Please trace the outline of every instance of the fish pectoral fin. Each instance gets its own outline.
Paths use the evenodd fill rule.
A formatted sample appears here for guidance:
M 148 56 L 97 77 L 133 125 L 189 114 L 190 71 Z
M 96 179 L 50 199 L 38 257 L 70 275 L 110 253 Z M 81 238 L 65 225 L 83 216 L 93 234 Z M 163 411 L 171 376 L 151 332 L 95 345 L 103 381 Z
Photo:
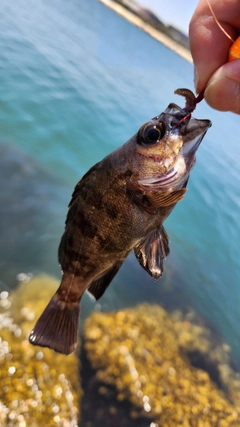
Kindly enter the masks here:
M 153 207 L 158 208 L 168 206 L 175 204 L 182 199 L 183 199 L 185 194 L 187 190 L 186 188 L 181 188 L 183 189 L 173 191 L 169 193 L 166 193 L 158 191 L 150 191 L 146 193 L 146 196 Z
M 170 252 L 169 245 L 169 239 L 167 234 L 163 226 L 148 234 L 148 236 L 137 245 L 134 249 L 134 253 L 140 264 L 151 276 L 157 279 L 162 275 L 163 271 L 163 261 Z
M 119 261 L 106 271 L 100 276 L 91 283 L 87 290 L 94 296 L 97 301 L 104 293 L 107 288 L 108 287 L 121 266 L 123 261 Z
M 127 191 L 132 201 L 141 209 L 145 211 L 150 214 L 157 214 L 157 209 L 161 207 L 165 207 L 176 204 L 179 201 L 184 198 L 187 188 L 184 188 L 170 192 L 164 192 L 161 190 L 152 189 L 148 186 L 145 187 L 136 183 L 129 181 L 127 185 Z

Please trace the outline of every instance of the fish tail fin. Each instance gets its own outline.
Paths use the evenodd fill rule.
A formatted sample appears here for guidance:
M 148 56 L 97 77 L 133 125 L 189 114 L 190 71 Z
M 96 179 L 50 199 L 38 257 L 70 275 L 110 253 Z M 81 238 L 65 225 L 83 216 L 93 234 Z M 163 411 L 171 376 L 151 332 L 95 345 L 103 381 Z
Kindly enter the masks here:
M 72 294 L 64 299 L 65 293 L 63 291 L 65 283 L 70 278 L 64 275 L 60 286 L 39 318 L 29 336 L 29 342 L 34 345 L 45 347 L 55 350 L 57 352 L 68 355 L 76 349 L 78 337 L 79 321 L 80 307 L 79 302 L 79 298 L 77 298 Z

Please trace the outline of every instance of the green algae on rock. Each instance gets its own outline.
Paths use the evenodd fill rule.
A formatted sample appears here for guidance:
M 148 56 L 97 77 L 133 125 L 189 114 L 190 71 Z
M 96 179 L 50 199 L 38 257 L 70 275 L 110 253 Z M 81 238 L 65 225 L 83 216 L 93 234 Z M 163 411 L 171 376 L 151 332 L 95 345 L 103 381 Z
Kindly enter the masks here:
M 28 341 L 28 335 L 37 317 L 42 310 L 53 291 L 58 287 L 58 281 L 51 277 L 42 275 L 32 279 L 27 283 L 21 283 L 17 289 L 10 295 L 4 291 L 0 292 L 0 425 L 10 427 L 14 426 L 23 427 L 53 426 L 72 427 L 77 427 L 79 415 L 79 403 L 82 393 L 78 382 L 79 362 L 76 354 L 66 357 L 50 350 L 31 346 Z
M 112 313 L 94 313 L 85 321 L 85 347 L 89 359 L 93 368 L 98 370 L 97 375 L 100 381 L 115 386 L 119 400 L 126 399 L 155 421 L 161 427 L 183 426 L 188 427 L 239 427 L 240 415 L 240 400 L 231 404 L 205 371 L 192 366 L 189 360 L 183 353 L 179 345 L 178 339 L 181 338 L 181 347 L 189 345 L 189 341 L 183 336 L 183 332 L 176 328 L 173 318 L 160 306 L 143 304 L 133 309 L 127 309 Z

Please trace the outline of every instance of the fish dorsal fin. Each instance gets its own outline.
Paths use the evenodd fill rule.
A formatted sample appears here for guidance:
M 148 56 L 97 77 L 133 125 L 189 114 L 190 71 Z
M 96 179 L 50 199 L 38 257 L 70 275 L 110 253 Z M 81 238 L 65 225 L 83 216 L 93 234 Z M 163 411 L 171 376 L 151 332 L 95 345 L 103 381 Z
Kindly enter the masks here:
M 110 284 L 116 274 L 121 266 L 123 261 L 120 261 L 115 264 L 98 278 L 92 282 L 88 289 L 88 293 L 89 291 L 96 299 L 97 300 L 102 296 L 107 288 Z
M 167 193 L 156 191 L 150 191 L 146 193 L 146 196 L 150 202 L 152 206 L 156 207 L 156 208 L 168 206 L 175 204 L 182 199 L 183 199 L 185 194 L 187 190 L 186 188 L 181 188 L 183 189 L 173 191 L 169 193 Z
M 89 169 L 77 184 L 74 189 L 71 200 L 69 204 L 69 207 L 71 207 L 81 191 L 82 187 L 86 182 L 91 174 L 95 172 L 97 169 L 100 163 L 100 162 L 96 164 Z
M 163 271 L 163 261 L 170 252 L 168 244 L 169 240 L 168 236 L 163 226 L 148 234 L 148 236 L 137 245 L 134 249 L 134 253 L 140 264 L 150 275 L 156 279 L 162 275 Z

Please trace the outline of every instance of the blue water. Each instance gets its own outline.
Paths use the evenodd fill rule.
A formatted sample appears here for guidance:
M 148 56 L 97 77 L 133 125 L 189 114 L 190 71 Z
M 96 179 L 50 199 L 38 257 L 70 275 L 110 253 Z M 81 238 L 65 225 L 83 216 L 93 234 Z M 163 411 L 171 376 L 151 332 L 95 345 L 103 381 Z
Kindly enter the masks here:
M 67 206 L 74 186 L 89 167 L 131 137 L 142 124 L 165 109 L 170 102 L 184 105 L 184 100 L 172 92 L 181 86 L 193 89 L 193 66 L 158 42 L 94 0 L 44 0 L 37 2 L 26 0 L 8 0 L 1 3 L 0 24 L 0 139 L 9 149 L 8 156 L 3 149 L 1 160 L 0 233 L 2 237 L 0 263 L 3 267 L 1 280 L 11 288 L 11 272 L 33 271 L 46 272 L 60 276 L 57 260 L 57 247 L 63 230 Z M 178 204 L 165 225 L 171 240 L 171 253 L 166 262 L 164 277 L 155 283 L 138 265 L 133 256 L 129 258 L 103 298 L 99 302 L 103 309 L 132 305 L 142 300 L 161 302 L 161 289 L 170 287 L 169 300 L 178 297 L 203 315 L 222 335 L 231 346 L 235 363 L 240 367 L 240 199 L 240 170 L 239 117 L 228 113 L 218 113 L 202 102 L 195 113 L 196 118 L 210 118 L 213 123 L 198 152 L 197 163 L 192 173 L 185 199 Z M 86 317 L 95 304 L 85 297 L 82 306 L 82 317 Z M 9 251 L 5 250 L 10 239 L 13 243 Z

